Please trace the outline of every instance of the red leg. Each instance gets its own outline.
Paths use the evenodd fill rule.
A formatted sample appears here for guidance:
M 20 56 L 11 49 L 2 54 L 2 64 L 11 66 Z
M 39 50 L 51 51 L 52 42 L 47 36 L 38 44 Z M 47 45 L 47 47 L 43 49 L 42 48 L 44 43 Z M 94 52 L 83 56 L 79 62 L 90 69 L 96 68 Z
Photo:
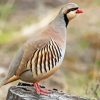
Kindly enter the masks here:
M 47 90 L 45 90 L 40 87 L 38 83 L 34 83 L 33 85 L 34 85 L 36 93 L 39 94 L 46 95 L 50 92 Z

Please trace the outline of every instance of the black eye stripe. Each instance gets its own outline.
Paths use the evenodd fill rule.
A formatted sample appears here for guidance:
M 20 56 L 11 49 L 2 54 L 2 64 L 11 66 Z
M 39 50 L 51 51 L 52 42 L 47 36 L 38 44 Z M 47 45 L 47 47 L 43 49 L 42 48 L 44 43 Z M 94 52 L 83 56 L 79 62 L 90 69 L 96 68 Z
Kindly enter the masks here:
M 79 7 L 75 8 L 72 8 L 67 11 L 68 14 L 71 10 L 72 11 L 79 9 L 77 8 Z

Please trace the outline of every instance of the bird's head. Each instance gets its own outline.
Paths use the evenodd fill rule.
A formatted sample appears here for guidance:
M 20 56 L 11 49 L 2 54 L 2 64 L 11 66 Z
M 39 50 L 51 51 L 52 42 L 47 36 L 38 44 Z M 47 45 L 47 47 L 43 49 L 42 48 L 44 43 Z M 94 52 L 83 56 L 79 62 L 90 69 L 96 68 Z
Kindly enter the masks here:
M 79 9 L 79 6 L 77 4 L 73 3 L 68 3 L 68 4 L 64 6 L 61 10 L 61 14 L 62 12 L 66 18 L 67 16 L 68 21 L 69 21 L 76 17 L 78 14 L 83 13 L 83 10 Z

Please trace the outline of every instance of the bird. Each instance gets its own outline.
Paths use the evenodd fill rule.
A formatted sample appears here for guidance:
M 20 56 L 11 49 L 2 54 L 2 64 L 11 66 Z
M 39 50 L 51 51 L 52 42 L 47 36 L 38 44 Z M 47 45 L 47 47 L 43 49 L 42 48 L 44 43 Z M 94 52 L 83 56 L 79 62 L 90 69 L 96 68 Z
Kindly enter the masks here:
M 2 82 L 0 83 L 0 87 L 7 84 L 20 79 L 20 80 L 31 83 L 34 85 L 36 93 L 39 94 L 48 94 L 48 90 L 44 90 L 40 87 L 39 82 L 49 77 L 56 72 L 59 68 L 64 58 L 66 47 L 66 41 L 67 27 L 70 21 L 78 15 L 78 14 L 83 13 L 83 10 L 79 8 L 79 6 L 75 3 L 67 3 L 61 8 L 57 16 L 44 28 L 42 32 L 36 33 L 35 34 L 32 38 L 26 41 L 23 45 L 18 51 L 16 55 L 12 60 L 9 66 L 9 68 L 8 72 L 6 76 Z

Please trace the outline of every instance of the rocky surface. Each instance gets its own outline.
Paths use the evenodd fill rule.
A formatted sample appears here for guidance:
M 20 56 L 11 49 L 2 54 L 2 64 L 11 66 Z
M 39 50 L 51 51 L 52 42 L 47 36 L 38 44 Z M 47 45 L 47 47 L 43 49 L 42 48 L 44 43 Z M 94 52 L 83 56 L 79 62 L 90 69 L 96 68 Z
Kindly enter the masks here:
M 27 84 L 23 83 L 23 85 L 21 82 L 20 86 L 14 86 L 9 89 L 8 95 L 6 100 L 90 100 L 88 99 L 76 96 L 69 95 L 62 92 L 63 91 L 59 91 L 56 89 L 50 90 L 50 94 L 46 95 L 47 96 L 43 95 L 40 95 L 36 94 L 35 89 L 34 91 L 34 87 L 29 84 Z

